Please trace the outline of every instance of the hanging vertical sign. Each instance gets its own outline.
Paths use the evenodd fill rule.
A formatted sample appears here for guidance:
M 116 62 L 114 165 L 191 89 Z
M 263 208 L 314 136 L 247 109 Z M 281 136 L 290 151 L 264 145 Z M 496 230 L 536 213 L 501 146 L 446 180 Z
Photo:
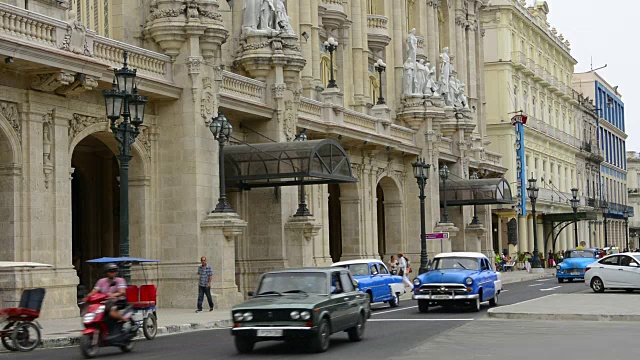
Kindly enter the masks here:
M 510 120 L 515 127 L 516 139 L 516 164 L 517 186 L 517 204 L 516 206 L 519 216 L 526 216 L 526 175 L 524 141 L 524 124 L 526 124 L 527 116 L 522 114 L 517 114 Z

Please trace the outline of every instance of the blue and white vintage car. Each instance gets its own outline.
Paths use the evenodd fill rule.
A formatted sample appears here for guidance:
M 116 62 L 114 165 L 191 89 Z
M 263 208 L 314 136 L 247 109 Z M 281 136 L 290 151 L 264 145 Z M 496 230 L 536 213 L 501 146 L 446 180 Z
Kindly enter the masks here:
M 475 311 L 480 311 L 481 303 L 488 300 L 491 306 L 496 306 L 498 302 L 498 296 L 502 289 L 501 275 L 492 268 L 490 260 L 483 253 L 467 252 L 453 252 L 451 253 L 443 253 L 436 255 L 428 271 L 417 276 L 414 280 L 414 288 L 413 299 L 418 301 L 419 312 L 426 313 L 430 306 L 448 306 L 459 305 L 472 306 Z
M 574 250 L 568 250 L 563 254 L 564 260 L 556 266 L 556 277 L 559 283 L 562 283 L 566 280 L 571 283 L 574 279 L 584 279 L 585 275 L 586 267 L 597 260 L 597 251 L 593 249 Z
M 359 290 L 368 294 L 371 303 L 387 302 L 391 307 L 398 307 L 400 300 L 400 296 L 405 292 L 403 282 L 401 276 L 392 275 L 387 267 L 382 261 L 374 259 L 359 259 L 354 260 L 338 262 L 331 265 L 349 269 L 352 276 L 358 283 Z

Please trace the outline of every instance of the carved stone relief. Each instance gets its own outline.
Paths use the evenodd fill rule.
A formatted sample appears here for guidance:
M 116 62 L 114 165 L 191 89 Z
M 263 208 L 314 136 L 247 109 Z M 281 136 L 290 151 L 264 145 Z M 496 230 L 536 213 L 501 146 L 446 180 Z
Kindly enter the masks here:
M 209 124 L 212 120 L 214 113 L 214 106 L 215 96 L 213 86 L 213 80 L 207 76 L 202 79 L 202 84 L 201 109 L 201 115 L 206 124 Z
M 70 146 L 77 134 L 86 128 L 94 124 L 102 123 L 106 123 L 107 121 L 106 117 L 100 117 L 88 116 L 74 113 L 71 120 L 69 120 L 69 124 L 68 135 Z
M 164 9 L 152 8 L 151 13 L 146 21 L 152 21 L 156 19 L 167 18 L 177 17 L 185 13 L 187 5 L 185 4 L 177 8 L 170 8 Z
M 92 49 L 90 47 L 87 41 L 86 28 L 81 22 L 77 20 L 67 24 L 67 31 L 60 47 L 63 50 L 73 52 L 73 53 L 93 57 Z
M 72 72 L 64 71 L 58 71 L 60 72 L 35 74 L 31 82 L 31 86 L 33 89 L 45 92 L 51 92 L 62 86 L 69 85 L 75 81 L 75 76 Z
M 283 121 L 283 132 L 287 141 L 291 141 L 295 138 L 296 122 L 296 115 L 293 107 L 293 103 L 290 101 L 285 101 L 285 111 Z
M 20 142 L 21 142 L 22 138 L 21 129 L 21 123 L 18 111 L 17 104 L 13 103 L 0 101 L 0 116 L 4 117 L 9 123 L 14 130 Z
M 150 134 L 151 130 L 150 128 L 146 126 L 142 126 L 141 128 L 140 126 L 140 132 L 137 138 L 137 139 L 143 146 L 147 153 L 147 157 L 151 160 L 151 141 Z
M 51 155 L 52 150 L 52 146 L 55 138 L 53 130 L 55 117 L 55 109 L 50 113 L 43 115 L 42 120 L 43 149 L 43 170 L 45 181 L 45 188 L 48 189 L 51 183 L 54 165 Z

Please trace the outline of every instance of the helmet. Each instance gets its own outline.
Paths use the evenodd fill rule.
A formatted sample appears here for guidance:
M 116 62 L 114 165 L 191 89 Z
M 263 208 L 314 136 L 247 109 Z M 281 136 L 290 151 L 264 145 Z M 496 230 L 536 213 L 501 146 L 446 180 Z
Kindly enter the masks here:
M 118 270 L 118 266 L 116 264 L 112 263 L 109 263 L 104 265 L 104 271 L 105 273 L 111 271 L 115 270 L 116 271 Z

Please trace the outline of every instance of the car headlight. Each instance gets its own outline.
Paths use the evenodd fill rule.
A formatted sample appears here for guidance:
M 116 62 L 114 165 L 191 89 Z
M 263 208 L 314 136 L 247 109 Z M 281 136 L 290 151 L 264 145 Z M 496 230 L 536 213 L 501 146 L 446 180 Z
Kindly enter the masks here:
M 242 315 L 244 319 L 244 321 L 251 321 L 253 318 L 253 314 L 250 312 L 246 312 Z
M 86 313 L 83 317 L 83 321 L 84 323 L 88 323 L 93 322 L 96 316 L 96 314 L 92 312 L 88 313 Z
M 296 320 L 300 319 L 300 312 L 298 311 L 292 311 L 290 314 L 291 319 Z
M 468 285 L 472 285 L 473 283 L 473 279 L 469 277 L 468 276 L 465 280 L 465 284 Z
M 414 286 L 419 286 L 421 283 L 419 279 L 417 278 L 416 277 L 413 281 Z
M 309 320 L 311 317 L 311 313 L 308 311 L 302 311 L 300 314 L 300 318 L 305 321 Z
M 556 265 L 556 269 L 559 270 L 561 269 L 561 266 L 560 265 Z
M 244 318 L 242 313 L 238 312 L 239 313 L 234 313 L 233 315 L 234 321 L 239 322 L 243 320 Z

